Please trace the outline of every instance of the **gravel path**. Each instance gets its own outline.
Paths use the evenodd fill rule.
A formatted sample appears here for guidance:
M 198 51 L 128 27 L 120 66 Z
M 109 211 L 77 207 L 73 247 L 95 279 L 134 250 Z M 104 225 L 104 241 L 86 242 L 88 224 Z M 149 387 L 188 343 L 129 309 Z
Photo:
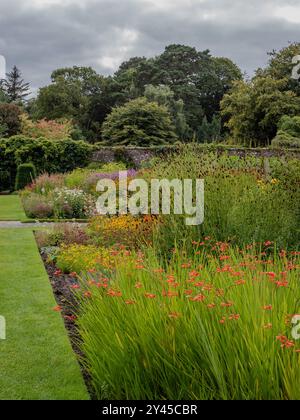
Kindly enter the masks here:
M 47 227 L 52 226 L 56 223 L 52 222 L 46 222 L 42 223 L 38 222 L 34 223 L 23 223 L 16 221 L 0 221 L 0 229 L 5 228 L 32 228 Z M 84 223 L 78 223 L 70 221 L 65 223 L 75 223 L 78 225 L 82 226 L 86 226 L 86 224 Z

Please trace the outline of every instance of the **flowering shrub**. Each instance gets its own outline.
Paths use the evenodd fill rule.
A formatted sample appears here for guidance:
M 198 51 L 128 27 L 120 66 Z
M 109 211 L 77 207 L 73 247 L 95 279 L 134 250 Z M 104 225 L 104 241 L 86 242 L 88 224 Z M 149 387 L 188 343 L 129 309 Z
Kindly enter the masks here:
M 89 195 L 78 189 L 71 189 L 63 188 L 61 189 L 55 189 L 53 193 L 53 203 L 57 217 L 64 218 L 75 218 L 82 219 L 87 217 L 91 217 L 96 211 L 95 200 Z
M 193 254 L 187 255 L 176 250 L 166 268 L 162 267 L 152 251 L 147 251 L 147 255 L 137 254 L 124 264 L 119 264 L 107 279 L 90 274 L 82 279 L 81 289 L 77 292 L 81 302 L 81 314 L 78 320 L 86 362 L 98 398 L 121 399 L 167 399 L 299 399 L 300 342 L 296 342 L 291 335 L 292 328 L 291 319 L 300 310 L 298 301 L 300 260 L 299 254 L 281 251 L 279 255 L 256 251 L 252 245 L 239 250 L 224 243 L 213 244 L 208 240 L 204 243 L 195 241 Z M 271 240 L 264 245 L 269 250 Z

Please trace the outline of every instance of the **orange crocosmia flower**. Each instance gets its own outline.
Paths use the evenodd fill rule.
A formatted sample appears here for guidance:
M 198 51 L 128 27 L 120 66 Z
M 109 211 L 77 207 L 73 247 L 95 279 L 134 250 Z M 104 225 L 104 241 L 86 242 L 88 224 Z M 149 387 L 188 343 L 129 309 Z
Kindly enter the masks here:
M 138 289 L 142 288 L 142 283 L 138 282 L 140 283 L 137 283 L 135 284 L 135 288 Z
M 269 277 L 273 279 L 274 278 L 276 277 L 276 273 L 272 272 L 266 272 L 265 274 Z
M 300 349 L 296 349 L 295 352 L 296 353 L 300 353 Z
M 212 285 L 208 284 L 206 285 L 204 285 L 203 288 L 204 291 L 209 291 L 213 290 L 214 287 Z
M 192 298 L 191 297 L 191 301 L 198 302 L 203 302 L 206 298 L 207 297 L 202 294 L 198 294 L 198 295 Z
M 273 325 L 270 323 L 267 324 L 262 327 L 265 329 L 272 329 Z
M 76 272 L 72 272 L 71 271 L 70 276 L 76 278 L 77 277 L 77 273 Z
M 186 296 L 189 296 L 193 294 L 193 290 L 185 290 L 184 293 Z
M 191 267 L 191 263 L 185 263 L 181 265 L 181 268 L 190 268 Z
M 133 300 L 129 299 L 130 300 L 125 300 L 125 304 L 128 305 L 133 305 L 137 303 Z
M 170 298 L 174 297 L 178 297 L 179 296 L 178 292 L 171 291 L 167 291 L 169 292 L 166 292 L 165 296 L 168 297 L 172 297 Z
M 58 305 L 54 307 L 53 310 L 53 311 L 57 312 L 61 312 L 62 311 L 62 307 L 59 305 Z
M 282 343 L 286 342 L 287 339 L 288 341 L 288 338 L 286 336 L 282 335 L 278 335 L 276 338 L 276 340 L 280 341 Z
M 103 282 L 104 283 L 97 283 L 97 287 L 100 288 L 108 288 L 108 284 Z
M 70 287 L 73 289 L 80 289 L 80 286 L 77 284 L 75 284 Z
M 210 304 L 209 305 L 208 303 L 207 308 L 212 309 L 216 307 L 216 304 L 212 303 Z
M 96 273 L 96 269 L 94 267 L 93 269 L 89 269 L 88 272 L 89 273 L 91 274 Z
M 225 318 L 222 319 L 218 322 L 221 324 L 225 324 L 226 320 Z
M 220 261 L 223 261 L 228 260 L 232 257 L 228 256 L 220 256 Z
M 239 320 L 240 319 L 240 315 L 238 314 L 233 314 L 229 316 L 229 320 Z
M 92 295 L 93 294 L 89 291 L 88 291 L 84 293 L 84 297 L 90 298 Z
M 122 292 L 111 289 L 107 292 L 107 295 L 114 297 L 120 297 L 122 296 Z
M 143 265 L 136 265 L 136 267 L 135 268 L 139 270 L 141 270 L 145 268 Z
M 271 305 L 267 305 L 263 307 L 263 310 L 268 311 L 272 310 L 273 308 L 273 306 Z
M 154 294 L 149 293 L 145 293 L 145 297 L 151 299 L 157 298 L 156 297 L 156 295 Z
M 264 244 L 265 247 L 268 247 L 272 245 L 274 243 L 270 241 L 266 241 Z
M 221 305 L 221 307 L 232 307 L 234 305 L 233 302 L 222 302 Z
M 160 274 L 164 273 L 164 270 L 161 268 L 157 269 L 154 269 L 153 272 L 156 273 Z
M 235 285 L 242 285 L 246 284 L 246 281 L 244 280 L 237 280 L 236 282 L 235 280 Z
M 199 276 L 200 274 L 200 273 L 194 270 L 190 272 L 189 275 L 189 276 L 194 278 Z
M 177 319 L 177 318 L 181 317 L 181 314 L 177 312 L 173 312 L 169 314 L 169 317 L 173 319 Z
M 289 284 L 288 281 L 276 281 L 275 283 L 278 288 L 281 287 L 288 287 Z
M 198 282 L 193 284 L 195 285 L 193 286 L 198 287 L 203 287 L 205 283 L 206 282 Z

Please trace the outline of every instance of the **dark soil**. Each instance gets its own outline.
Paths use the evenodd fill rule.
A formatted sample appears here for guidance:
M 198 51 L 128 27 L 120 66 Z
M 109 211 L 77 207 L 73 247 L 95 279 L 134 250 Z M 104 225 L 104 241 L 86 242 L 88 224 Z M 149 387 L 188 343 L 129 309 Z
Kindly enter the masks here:
M 49 278 L 57 304 L 61 308 L 61 312 L 68 335 L 73 349 L 79 361 L 81 371 L 89 393 L 92 399 L 95 399 L 95 394 L 91 382 L 91 378 L 86 369 L 83 363 L 84 355 L 80 348 L 81 339 L 76 326 L 76 314 L 78 310 L 78 305 L 72 287 L 73 286 L 78 284 L 76 277 L 61 273 L 53 263 L 49 263 L 45 254 L 41 253 L 41 256 L 48 274 Z

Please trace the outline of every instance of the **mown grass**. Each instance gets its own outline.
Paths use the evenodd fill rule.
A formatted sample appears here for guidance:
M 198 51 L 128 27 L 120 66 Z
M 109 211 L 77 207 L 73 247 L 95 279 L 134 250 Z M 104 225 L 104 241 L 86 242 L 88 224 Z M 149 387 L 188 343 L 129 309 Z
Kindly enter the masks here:
M 37 249 L 32 232 L 28 229 L 6 229 L 0 231 L 0 314 L 6 318 L 7 328 L 7 340 L 0 340 L 0 356 L 1 364 L 0 387 L 0 400 L 20 400 L 87 400 L 88 396 L 79 367 L 68 339 L 60 314 L 52 310 L 56 305 L 52 290 Z M 15 203 L 16 216 L 20 213 L 16 196 L 14 201 L 11 196 L 7 201 L 7 208 L 11 208 L 11 203 Z
M 21 201 L 18 195 L 0 195 L 0 221 L 21 221 L 26 220 L 26 217 L 22 206 Z

